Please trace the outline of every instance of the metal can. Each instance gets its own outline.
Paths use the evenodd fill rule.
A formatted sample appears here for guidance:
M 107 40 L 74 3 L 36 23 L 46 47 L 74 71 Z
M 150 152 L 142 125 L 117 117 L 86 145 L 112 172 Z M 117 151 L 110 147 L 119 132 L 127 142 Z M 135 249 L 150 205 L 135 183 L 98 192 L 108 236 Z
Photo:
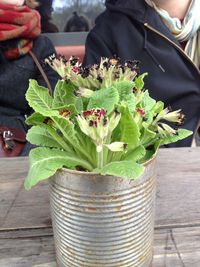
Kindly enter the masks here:
M 155 163 L 155 158 L 146 164 L 144 174 L 136 180 L 130 180 L 112 176 L 104 176 L 93 173 L 62 169 L 55 174 L 50 180 L 50 198 L 52 219 L 56 251 L 58 267 L 150 267 L 153 255 L 153 241 L 154 219 L 156 172 Z

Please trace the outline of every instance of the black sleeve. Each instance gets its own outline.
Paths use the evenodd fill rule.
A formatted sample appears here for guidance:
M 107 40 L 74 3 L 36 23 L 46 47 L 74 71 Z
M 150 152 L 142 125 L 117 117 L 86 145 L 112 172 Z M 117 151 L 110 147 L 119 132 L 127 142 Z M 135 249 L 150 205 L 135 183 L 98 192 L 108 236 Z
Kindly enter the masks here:
M 83 66 L 85 66 L 99 62 L 101 57 L 109 57 L 113 55 L 112 49 L 109 47 L 108 43 L 109 42 L 104 40 L 104 39 L 97 30 L 92 30 L 89 34 L 86 41 L 85 48 L 85 56 L 83 62 Z

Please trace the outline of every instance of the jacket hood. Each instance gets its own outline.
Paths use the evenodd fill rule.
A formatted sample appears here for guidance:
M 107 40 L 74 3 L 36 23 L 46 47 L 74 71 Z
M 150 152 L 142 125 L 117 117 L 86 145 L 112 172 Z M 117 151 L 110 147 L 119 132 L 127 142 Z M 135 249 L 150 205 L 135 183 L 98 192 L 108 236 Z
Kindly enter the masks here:
M 147 5 L 144 0 L 106 0 L 105 4 L 107 9 L 107 10 L 114 11 L 126 14 L 127 15 L 132 17 L 132 16 L 136 19 L 141 20 L 139 21 L 144 21 L 144 17 L 146 12 L 147 6 Z

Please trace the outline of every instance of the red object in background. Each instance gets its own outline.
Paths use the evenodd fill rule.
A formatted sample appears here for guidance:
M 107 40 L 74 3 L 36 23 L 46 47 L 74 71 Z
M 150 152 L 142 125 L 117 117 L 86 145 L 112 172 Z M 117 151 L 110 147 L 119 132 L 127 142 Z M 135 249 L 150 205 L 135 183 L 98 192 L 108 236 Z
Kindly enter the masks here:
M 75 46 L 76 45 L 72 46 L 56 46 L 55 48 L 57 53 L 61 55 L 64 55 L 68 60 L 71 56 L 75 56 L 79 58 L 80 60 L 80 62 L 82 62 L 84 57 L 85 51 L 85 45 L 79 45 Z

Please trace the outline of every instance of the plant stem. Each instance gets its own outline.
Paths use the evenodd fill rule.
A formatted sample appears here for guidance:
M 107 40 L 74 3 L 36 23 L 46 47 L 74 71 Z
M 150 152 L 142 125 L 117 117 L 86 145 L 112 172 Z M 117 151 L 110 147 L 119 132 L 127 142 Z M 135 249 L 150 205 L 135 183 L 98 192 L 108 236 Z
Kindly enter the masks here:
M 72 145 L 72 147 L 76 153 L 78 152 L 82 154 L 84 156 L 85 156 L 89 163 L 92 164 L 91 158 L 88 154 L 87 151 L 85 151 L 80 145 L 79 147 L 74 144 L 73 141 L 71 141 L 69 137 L 58 122 L 57 121 L 57 120 L 52 117 L 50 118 L 53 120 L 57 127 L 62 133 L 65 138 L 69 144 L 71 147 Z
M 92 172 L 94 168 L 93 167 L 88 161 L 84 161 L 84 164 L 83 162 L 82 167 L 85 167 L 85 169 L 91 172 L 91 170 Z
M 80 145 L 78 149 L 76 146 L 75 150 L 80 153 L 84 156 L 85 156 L 89 163 L 92 164 L 93 164 L 92 159 L 88 154 L 87 151 L 85 151 Z
M 104 158 L 103 155 L 103 147 L 102 150 L 99 152 L 97 152 L 97 167 L 98 169 L 102 169 L 103 165 Z
M 86 138 L 85 136 L 85 141 L 80 134 L 79 136 L 78 134 L 78 139 L 80 143 L 80 146 L 76 149 L 80 149 L 75 151 L 77 151 L 83 154 L 92 165 L 94 167 L 96 163 L 95 157 L 92 157 L 94 156 L 90 153 L 91 151 L 89 152 L 87 148 L 88 142 L 90 141 L 91 143 L 90 139 L 88 140 L 87 136 Z
M 64 138 L 60 138 L 62 137 L 54 131 L 54 130 L 49 127 L 47 129 L 49 133 L 60 145 L 64 150 L 68 152 L 72 152 L 73 151 L 71 147 L 62 139 Z
M 103 157 L 104 155 L 104 160 L 103 164 L 106 165 L 108 162 L 108 158 L 109 152 L 110 152 L 108 148 L 105 147 L 104 149 L 104 153 Z M 110 144 L 111 140 L 111 133 L 112 135 L 111 131 L 106 138 L 105 142 L 103 143 Z

